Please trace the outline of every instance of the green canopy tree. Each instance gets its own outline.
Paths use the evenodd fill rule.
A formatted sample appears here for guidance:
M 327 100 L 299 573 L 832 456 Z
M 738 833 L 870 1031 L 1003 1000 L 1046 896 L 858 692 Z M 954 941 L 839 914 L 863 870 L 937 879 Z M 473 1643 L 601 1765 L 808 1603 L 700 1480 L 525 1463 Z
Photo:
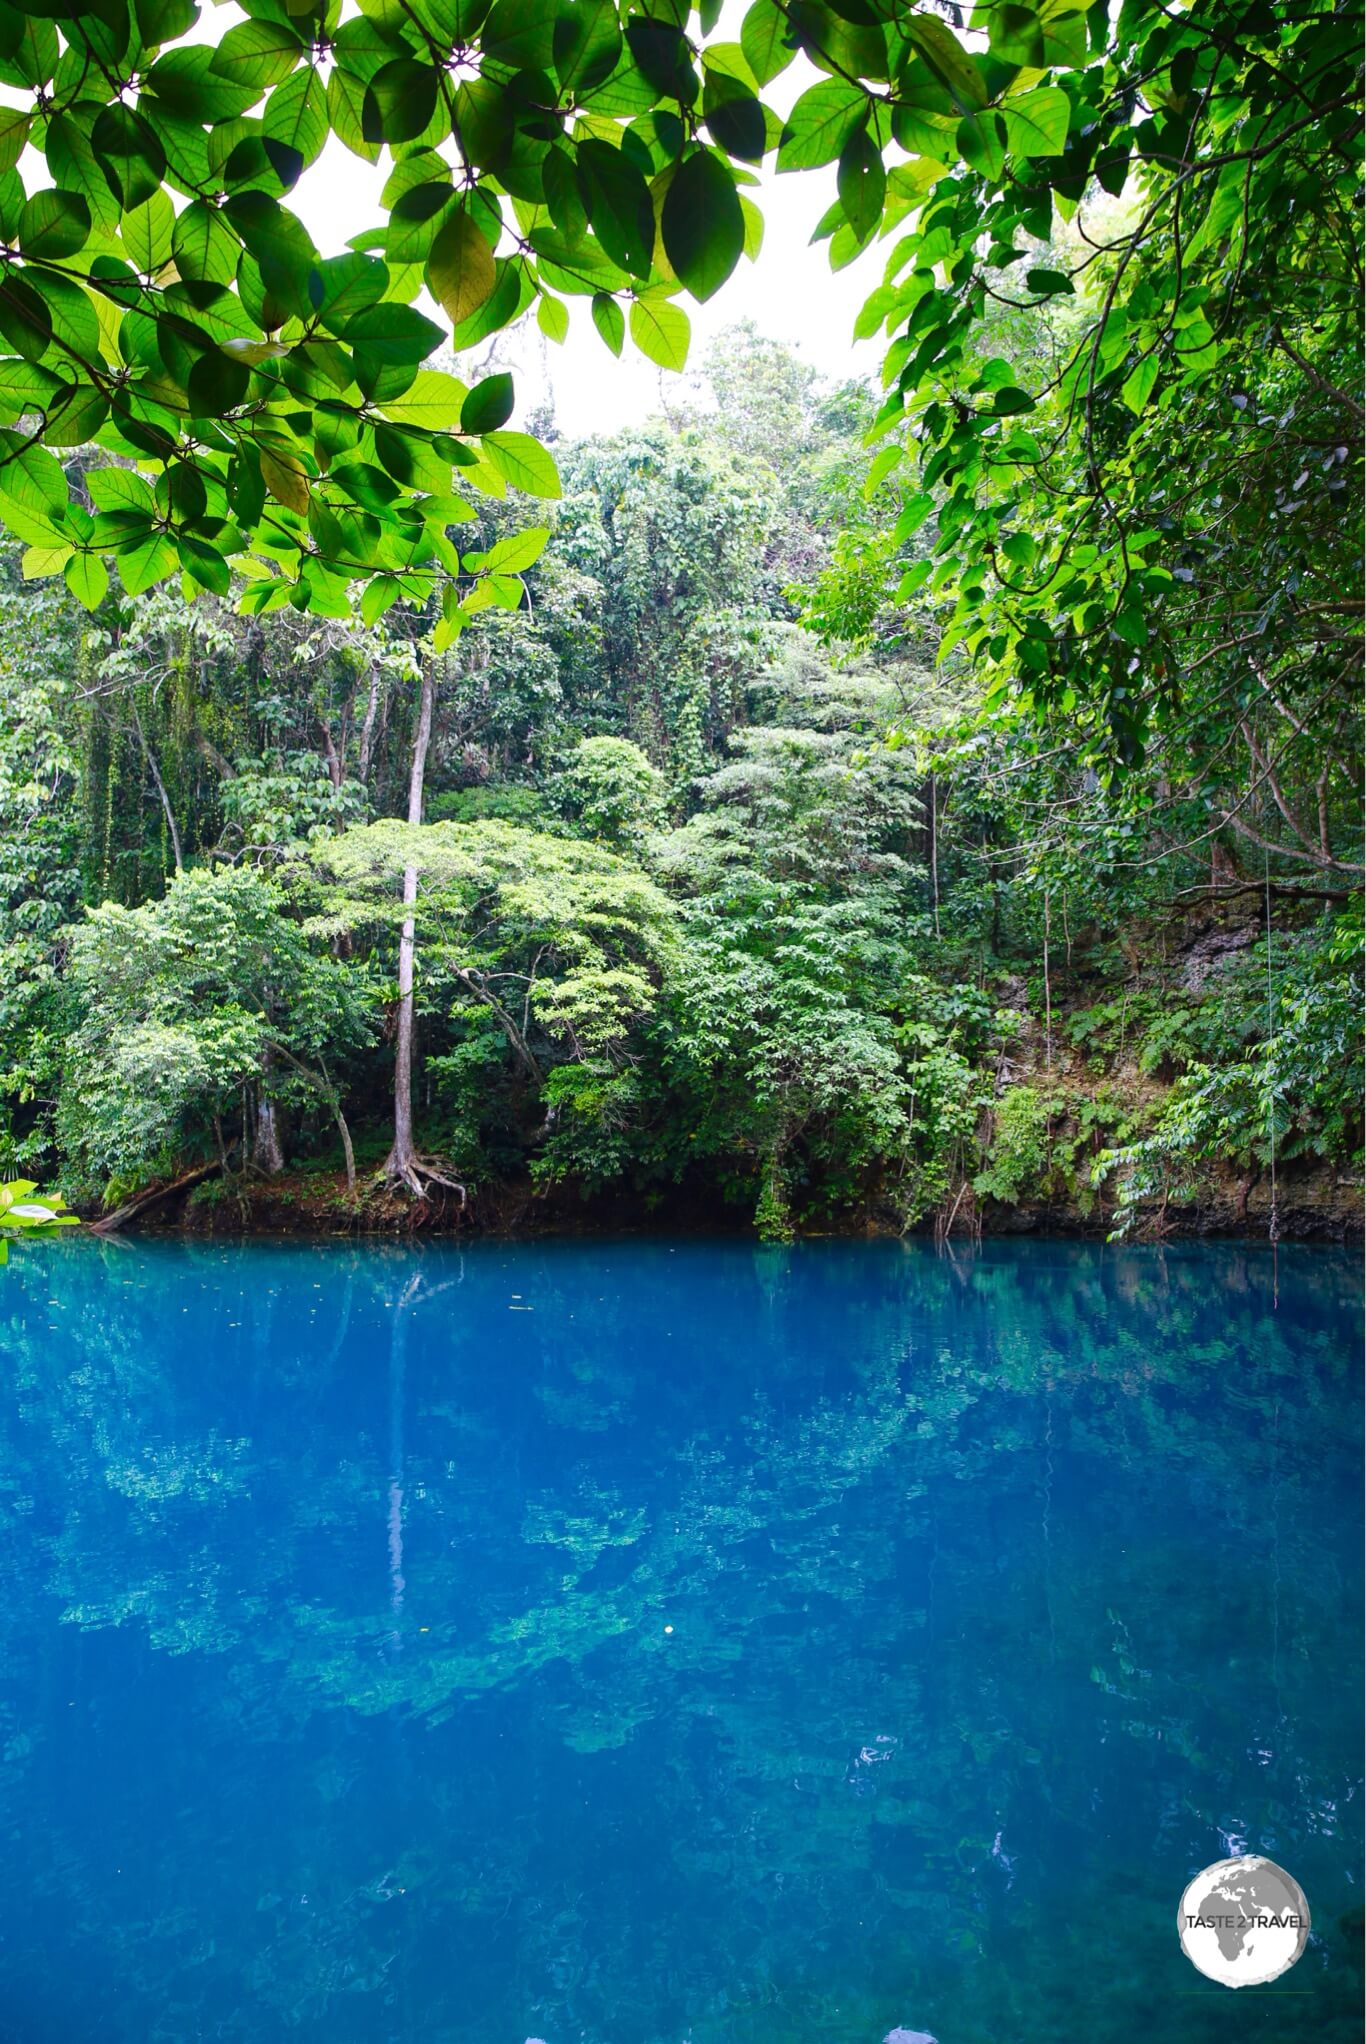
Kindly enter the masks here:
M 284 1166 L 281 1107 L 290 1101 L 323 1107 L 337 1124 L 353 1192 L 356 1172 L 340 1092 L 326 1060 L 363 1047 L 370 1029 L 363 975 L 314 950 L 298 921 L 286 914 L 282 886 L 256 869 L 189 870 L 175 879 L 162 899 L 131 910 L 111 901 L 92 911 L 73 937 L 70 974 L 82 1017 L 67 1042 L 67 1072 L 59 1120 L 68 1154 L 86 1179 L 111 1175 L 142 1179 L 208 1138 L 225 1164 L 234 1139 L 256 1168 L 272 1174 Z
M 396 1091 L 396 1144 L 405 1108 L 412 1142 L 412 1057 L 418 1007 L 435 1019 L 455 1045 L 435 1060 L 456 1097 L 457 1111 L 476 1131 L 493 1075 L 510 1057 L 519 1087 L 538 1104 L 553 1066 L 610 1069 L 619 1062 L 633 1027 L 652 1011 L 673 952 L 674 906 L 652 881 L 603 846 L 538 833 L 498 820 L 424 825 L 387 820 L 345 833 L 321 850 L 320 873 L 332 887 L 324 927 L 383 939 L 397 927 L 399 1020 L 408 1000 L 409 1034 L 396 1039 L 396 1063 L 407 1057 L 406 1101 L 401 1076 Z M 388 1172 L 421 1197 L 432 1182 L 451 1184 L 440 1162 L 421 1156 L 413 1143 L 414 1169 Z

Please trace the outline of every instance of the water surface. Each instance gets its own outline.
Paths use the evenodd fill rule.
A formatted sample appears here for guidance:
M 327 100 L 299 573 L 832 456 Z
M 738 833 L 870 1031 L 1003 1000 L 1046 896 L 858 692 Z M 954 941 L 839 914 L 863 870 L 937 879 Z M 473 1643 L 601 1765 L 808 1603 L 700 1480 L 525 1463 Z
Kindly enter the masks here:
M 20 1249 L 0 1276 L 2 1571 L 0 1582 L 0 2038 L 7 2044 L 418 2044 L 876 2044 L 897 2024 L 953 2044 L 1114 2044 L 1357 2038 L 1361 1895 L 1359 1390 L 1356 1262 L 1337 1251 L 1281 1250 L 1247 1246 L 1123 1249 L 1027 1240 L 948 1258 L 923 1245 L 227 1246 L 69 1241 Z M 1194 1870 L 1243 1849 L 1279 1859 L 1307 1891 L 1316 1930 L 1305 1959 L 1271 1991 L 1233 1995 L 1199 1979 L 1175 1945 L 1175 1906 Z

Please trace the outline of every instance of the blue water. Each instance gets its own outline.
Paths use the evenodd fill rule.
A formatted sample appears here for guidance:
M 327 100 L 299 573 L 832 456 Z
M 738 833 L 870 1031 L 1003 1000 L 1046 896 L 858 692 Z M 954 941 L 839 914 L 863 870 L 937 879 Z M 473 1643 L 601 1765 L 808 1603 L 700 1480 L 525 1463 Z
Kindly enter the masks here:
M 341 2044 L 876 2044 L 898 2024 L 953 2044 L 1194 2044 L 1358 2037 L 1361 1886 L 1359 1364 L 1356 1262 L 1338 1251 L 1281 1250 L 1233 1245 L 1131 1249 L 1026 1241 L 950 1257 L 910 1245 L 194 1246 L 74 1241 L 20 1248 L 1 1277 L 0 2038 L 7 2044 L 337 2043 Z M 1177 1950 L 1174 1914 L 1191 1873 L 1237 1850 L 1268 1851 L 1305 1887 L 1316 1929 L 1301 1964 L 1261 1995 L 1204 1982 Z

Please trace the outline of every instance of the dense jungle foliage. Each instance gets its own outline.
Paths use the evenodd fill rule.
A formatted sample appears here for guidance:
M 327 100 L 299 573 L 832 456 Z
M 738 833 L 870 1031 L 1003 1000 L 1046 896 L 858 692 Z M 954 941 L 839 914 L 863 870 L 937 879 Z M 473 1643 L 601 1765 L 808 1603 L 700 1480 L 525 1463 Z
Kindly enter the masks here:
M 1277 1152 L 1347 1158 L 1357 1140 L 1353 899 L 1333 875 L 1355 818 L 1350 756 L 1285 772 L 1276 785 L 1293 817 L 1325 801 L 1329 854 L 1305 868 L 1273 792 L 1244 801 L 1257 725 L 1225 748 L 1224 828 L 1190 828 L 1210 792 L 1131 778 L 1117 785 L 982 705 L 974 665 L 960 654 L 936 665 L 933 619 L 914 604 L 881 606 L 863 633 L 825 644 L 806 622 L 849 598 L 852 559 L 885 546 L 905 503 L 891 478 L 873 484 L 861 434 L 877 400 L 859 385 L 829 391 L 791 354 L 740 328 L 716 347 L 686 415 L 608 440 L 554 445 L 565 493 L 518 612 L 490 608 L 446 655 L 433 652 L 421 615 L 395 609 L 371 627 L 152 591 L 86 616 L 60 594 L 24 585 L 11 556 L 1 605 L 4 841 L 19 853 L 4 881 L 4 1173 L 59 1179 L 72 1199 L 112 1206 L 206 1164 L 201 1200 L 287 1174 L 305 1203 L 375 1199 L 392 1143 L 400 949 L 410 910 L 416 1014 L 411 1099 L 419 1192 L 474 1214 L 510 1184 L 627 1195 L 640 1212 L 683 1198 L 780 1234 L 877 1206 L 902 1225 L 987 1202 L 1092 1202 L 1098 1165 L 1144 1201 L 1205 1181 L 1215 1159 L 1254 1175 Z M 526 531 L 526 511 L 492 502 L 476 537 L 489 550 Z M 414 757 L 425 749 L 418 814 L 409 821 Z
M 901 1227 L 1038 1204 L 1148 1220 L 1230 1178 L 1242 1207 L 1274 1169 L 1350 1168 L 1360 1146 L 1360 6 L 1195 5 L 908 7 L 895 0 L 757 0 L 727 43 L 716 6 L 368 5 L 356 16 L 254 0 L 216 46 L 174 48 L 195 14 L 175 0 L 106 1 L 71 18 L 0 13 L 0 80 L 26 104 L 3 127 L 0 519 L 16 537 L 0 593 L 0 1171 L 115 1209 L 171 1182 L 215 1202 L 282 1179 L 309 1211 L 493 1213 L 509 1187 L 748 1216 L 774 1237 L 875 1209 Z M 685 295 L 708 300 L 762 237 L 746 162 L 836 173 L 836 201 L 815 225 L 835 270 L 885 236 L 885 274 L 856 323 L 888 344 L 880 387 L 832 387 L 749 328 L 730 331 L 656 423 L 568 444 L 544 405 L 518 430 L 497 336 L 522 316 L 561 340 L 572 301 L 618 354 L 627 337 L 668 371 L 687 358 Z M 324 258 L 284 201 L 333 136 L 386 169 L 387 226 Z M 30 193 L 28 145 L 57 182 Z M 446 325 L 412 308 L 424 282 Z

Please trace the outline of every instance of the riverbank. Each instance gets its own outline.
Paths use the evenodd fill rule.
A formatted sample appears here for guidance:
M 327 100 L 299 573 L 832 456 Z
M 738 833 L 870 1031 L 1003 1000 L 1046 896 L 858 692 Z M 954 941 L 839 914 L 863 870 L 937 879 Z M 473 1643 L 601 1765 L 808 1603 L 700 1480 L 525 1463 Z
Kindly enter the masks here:
M 129 1231 L 215 1237 L 382 1236 L 412 1232 L 507 1237 L 678 1234 L 754 1236 L 753 1217 L 744 1207 L 719 1200 L 713 1186 L 585 1192 L 572 1186 L 538 1187 L 529 1179 L 469 1187 L 462 1195 L 439 1188 L 423 1203 L 362 1177 L 353 1200 L 341 1172 L 312 1168 L 265 1178 L 212 1176 L 158 1190 L 120 1224 Z M 874 1188 L 860 1204 L 797 1228 L 798 1239 L 884 1237 L 911 1233 L 961 1239 L 1038 1234 L 1106 1238 L 1121 1219 L 1115 1202 L 1090 1192 L 1004 1201 L 978 1196 L 967 1184 L 955 1201 L 907 1229 L 891 1188 Z M 1273 1231 L 1272 1182 L 1268 1172 L 1241 1173 L 1231 1168 L 1212 1172 L 1189 1195 L 1138 1207 L 1128 1224 L 1129 1239 L 1269 1237 Z M 1335 1165 L 1294 1160 L 1277 1172 L 1274 1229 L 1279 1239 L 1353 1243 L 1366 1233 L 1361 1181 Z

